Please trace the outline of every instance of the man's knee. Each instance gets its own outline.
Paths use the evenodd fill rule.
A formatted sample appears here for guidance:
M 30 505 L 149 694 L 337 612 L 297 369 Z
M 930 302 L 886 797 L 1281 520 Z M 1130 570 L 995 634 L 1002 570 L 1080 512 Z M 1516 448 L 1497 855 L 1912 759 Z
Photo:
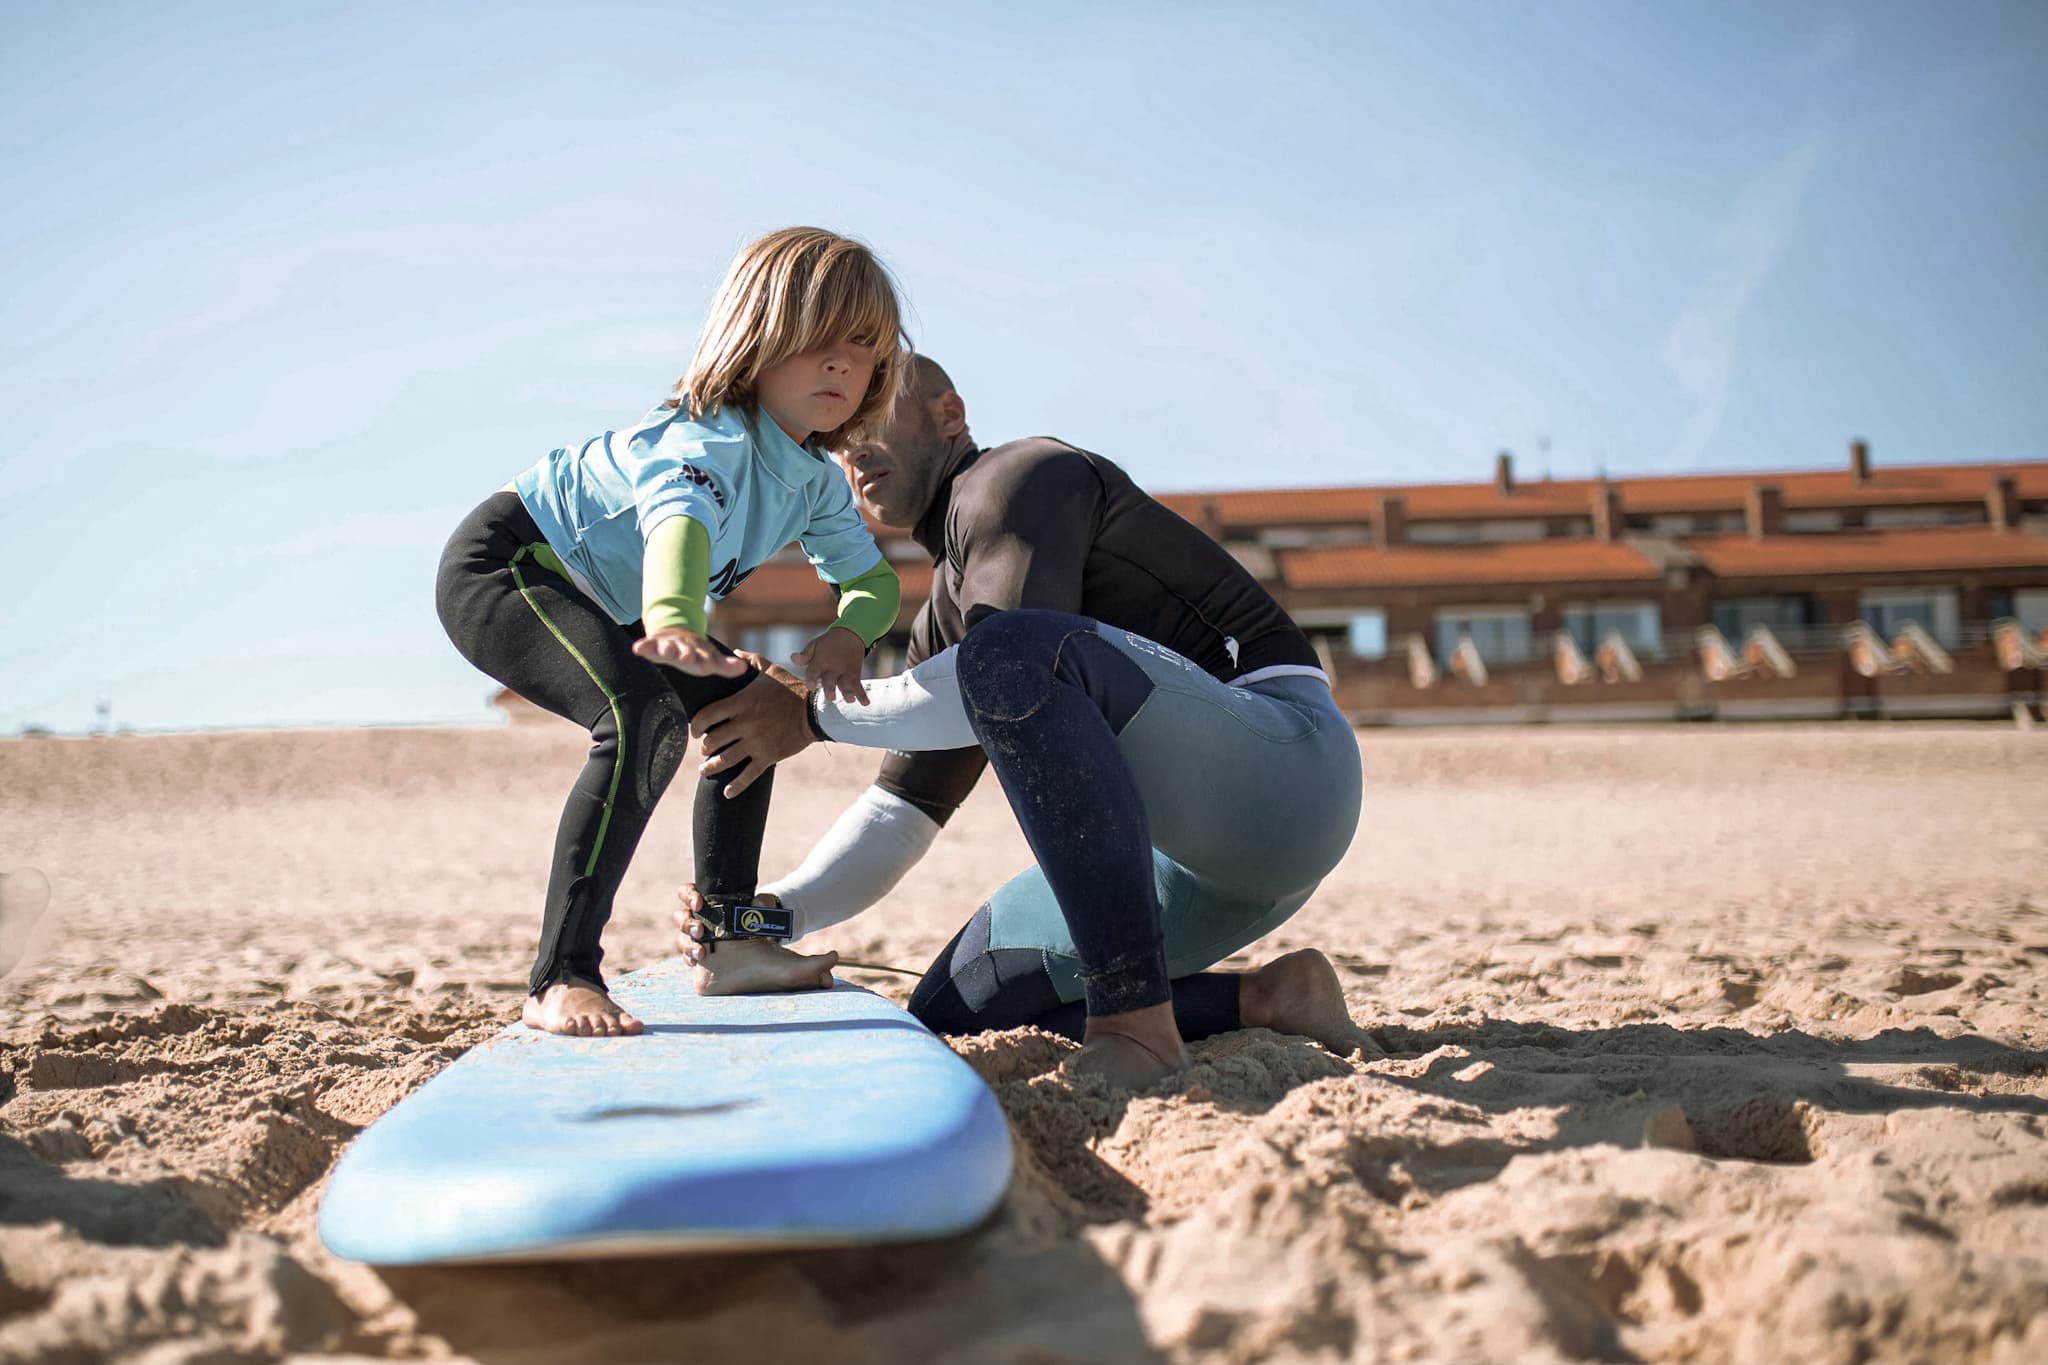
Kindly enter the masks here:
M 1048 700 L 1054 688 L 1063 685 L 1081 691 L 1119 732 L 1151 693 L 1153 684 L 1143 670 L 1101 634 L 1096 622 L 1087 618 L 1053 611 L 1016 609 L 994 613 L 975 625 L 959 647 L 957 675 L 971 718 L 1011 722 L 1029 717 Z
M 972 717 L 1005 721 L 1026 718 L 1043 704 L 1053 684 L 1053 667 L 1062 641 L 1077 628 L 1087 628 L 1086 619 L 1049 611 L 1016 609 L 995 612 L 977 623 L 959 644 L 956 669 L 962 696 Z

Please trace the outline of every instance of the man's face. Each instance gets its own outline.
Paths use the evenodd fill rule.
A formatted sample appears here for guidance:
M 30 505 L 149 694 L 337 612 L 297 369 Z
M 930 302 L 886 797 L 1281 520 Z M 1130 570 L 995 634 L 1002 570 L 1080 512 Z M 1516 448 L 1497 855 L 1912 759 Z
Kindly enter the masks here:
M 898 403 L 891 421 L 878 438 L 837 453 L 862 510 L 874 520 L 893 528 L 912 529 L 931 505 L 949 453 L 950 443 L 940 430 L 933 410 L 938 400 L 920 401 L 907 397 Z

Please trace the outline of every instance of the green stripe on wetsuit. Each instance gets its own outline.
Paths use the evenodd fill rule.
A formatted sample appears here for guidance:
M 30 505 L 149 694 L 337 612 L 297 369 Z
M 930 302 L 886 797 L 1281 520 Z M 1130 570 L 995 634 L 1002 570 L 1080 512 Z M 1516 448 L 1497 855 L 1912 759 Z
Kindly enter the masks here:
M 520 595 L 544 626 L 573 658 L 604 696 L 611 711 L 615 731 L 621 738 L 597 832 L 582 875 L 586 877 L 593 875 L 604 844 L 625 762 L 625 723 L 618 698 L 584 656 L 548 616 L 530 590 L 520 569 L 521 562 L 530 556 L 545 568 L 568 581 L 557 556 L 544 544 L 522 546 L 509 562 L 509 568 Z
M 708 633 L 704 602 L 708 590 L 712 542 L 709 531 L 690 516 L 676 516 L 659 523 L 647 538 L 643 572 L 642 624 L 649 635 L 671 629 L 685 629 L 700 634 Z M 855 632 L 869 648 L 893 626 L 901 605 L 901 584 L 894 570 L 884 558 L 866 572 L 837 586 L 840 595 L 835 624 Z

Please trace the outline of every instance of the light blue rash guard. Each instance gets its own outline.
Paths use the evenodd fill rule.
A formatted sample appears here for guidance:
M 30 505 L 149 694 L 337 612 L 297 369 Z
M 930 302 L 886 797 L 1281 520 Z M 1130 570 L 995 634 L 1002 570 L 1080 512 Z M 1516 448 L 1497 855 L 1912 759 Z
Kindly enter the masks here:
M 729 404 L 715 414 L 693 421 L 683 408 L 658 407 L 630 431 L 607 432 L 575 449 L 556 449 L 515 478 L 514 489 L 573 580 L 622 625 L 641 617 L 643 560 L 648 533 L 671 517 L 688 516 L 706 528 L 712 543 L 709 596 L 720 599 L 790 541 L 798 541 L 822 581 L 841 584 L 873 568 L 883 558 L 856 507 L 845 476 L 834 462 L 795 443 L 765 415 L 753 420 Z

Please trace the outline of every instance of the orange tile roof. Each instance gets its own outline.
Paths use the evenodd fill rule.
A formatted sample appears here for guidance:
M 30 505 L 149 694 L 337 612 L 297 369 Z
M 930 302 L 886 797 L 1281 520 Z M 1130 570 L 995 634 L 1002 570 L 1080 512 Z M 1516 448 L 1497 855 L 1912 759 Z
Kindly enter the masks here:
M 1660 570 L 1627 543 L 1561 539 L 1548 541 L 1453 546 L 1323 547 L 1282 552 L 1279 559 L 1283 582 L 1299 589 L 1420 586 L 1469 584 L 1656 580 Z
M 2048 462 L 1897 467 L 1875 466 L 1868 481 L 1858 485 L 1849 470 L 1783 471 L 1621 478 L 1611 480 L 1627 512 L 1742 511 L 1750 486 L 1762 482 L 1780 487 L 1787 509 L 1981 502 L 1994 476 L 2012 476 L 2021 500 L 2048 499 Z M 1491 482 L 1169 493 L 1159 500 L 1199 525 L 1211 514 L 1227 526 L 1376 522 L 1382 494 L 1400 494 L 1409 520 L 1585 516 L 1600 485 L 1593 479 L 1523 482 L 1504 495 Z
M 761 565 L 725 601 L 751 608 L 763 608 L 790 605 L 813 606 L 832 602 L 831 592 L 807 562 L 769 562 Z M 933 567 L 928 561 L 893 561 L 902 584 L 905 602 L 921 601 L 929 594 Z
M 1711 573 L 1723 578 L 1959 571 L 1995 568 L 2048 568 L 2048 538 L 2021 531 L 1997 532 L 1986 526 L 1952 528 L 1918 528 L 1754 538 L 1737 534 L 1688 538 L 1684 545 Z

